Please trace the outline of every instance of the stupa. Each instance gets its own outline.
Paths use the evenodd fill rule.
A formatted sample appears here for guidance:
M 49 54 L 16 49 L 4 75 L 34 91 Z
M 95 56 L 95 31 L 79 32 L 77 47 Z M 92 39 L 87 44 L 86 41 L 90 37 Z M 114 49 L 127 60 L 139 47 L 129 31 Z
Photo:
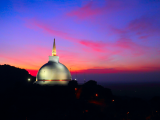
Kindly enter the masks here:
M 39 70 L 37 74 L 35 84 L 44 85 L 67 85 L 70 80 L 71 82 L 71 75 L 69 71 L 66 66 L 60 63 L 59 60 L 59 56 L 56 56 L 56 51 L 55 38 L 54 40 L 52 52 L 52 56 L 49 56 L 49 60 L 48 63 L 44 64 Z

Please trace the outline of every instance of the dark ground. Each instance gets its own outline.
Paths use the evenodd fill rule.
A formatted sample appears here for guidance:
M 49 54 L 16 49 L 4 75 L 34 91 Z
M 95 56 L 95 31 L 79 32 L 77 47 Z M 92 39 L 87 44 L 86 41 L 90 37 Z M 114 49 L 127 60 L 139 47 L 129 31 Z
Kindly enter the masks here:
M 141 82 L 143 83 L 97 83 L 99 84 L 106 88 L 108 88 L 112 90 L 113 95 L 122 96 L 137 97 L 147 100 L 149 100 L 153 98 L 155 96 L 159 96 L 160 94 L 160 82 L 151 82 L 145 83 Z
M 132 86 L 125 85 L 120 87 L 113 85 L 109 85 L 108 88 L 102 87 L 101 85 L 97 85 L 96 81 L 91 80 L 81 85 L 77 85 L 77 81 L 71 81 L 68 86 L 43 86 L 33 85 L 34 80 L 35 82 L 35 77 L 29 75 L 27 71 L 21 69 L 6 65 L 0 65 L 0 74 L 1 78 L 0 79 L 1 83 L 0 100 L 0 116 L 2 120 L 54 120 L 52 119 L 59 120 L 66 120 L 71 119 L 86 120 L 90 119 L 95 120 L 160 120 L 160 96 L 155 96 L 150 99 L 141 98 L 141 94 L 140 97 L 130 96 L 125 96 L 117 92 L 116 96 L 109 88 L 113 87 L 117 88 L 117 90 L 121 89 L 122 94 L 126 86 L 131 89 L 127 90 L 133 90 Z M 136 89 L 138 94 L 139 89 L 141 89 L 141 85 Z M 31 78 L 31 81 L 27 81 L 28 78 Z

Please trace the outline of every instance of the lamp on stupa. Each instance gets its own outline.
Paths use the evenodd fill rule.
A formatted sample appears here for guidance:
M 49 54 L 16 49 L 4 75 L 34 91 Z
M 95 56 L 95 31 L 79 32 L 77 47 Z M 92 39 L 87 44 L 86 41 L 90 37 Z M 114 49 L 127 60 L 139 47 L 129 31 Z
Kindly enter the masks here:
M 39 70 L 37 74 L 35 83 L 41 85 L 67 85 L 70 80 L 71 82 L 71 75 L 67 67 L 59 62 L 59 56 L 56 55 L 56 49 L 55 38 L 54 41 L 52 51 L 52 56 L 49 56 L 49 59 L 48 63 L 44 64 Z

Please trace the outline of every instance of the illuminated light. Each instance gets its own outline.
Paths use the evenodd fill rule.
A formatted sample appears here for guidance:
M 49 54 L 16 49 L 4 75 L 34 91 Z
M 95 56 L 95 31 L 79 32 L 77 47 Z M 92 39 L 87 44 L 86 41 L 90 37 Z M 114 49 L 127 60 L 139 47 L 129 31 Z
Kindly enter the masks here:
M 28 82 L 29 81 L 32 79 L 28 78 Z
M 96 94 L 96 97 L 98 97 L 98 94 Z
M 85 112 L 88 112 L 88 110 L 85 110 Z
M 129 114 L 129 112 L 126 113 Z
M 157 110 L 156 112 L 158 112 Z
M 114 99 L 111 101 L 114 102 Z
M 39 81 L 72 81 L 70 80 L 36 80 Z
M 76 78 L 75 80 L 77 80 Z
M 74 89 L 77 90 L 77 88 Z
M 56 49 L 55 40 L 54 38 L 54 42 L 52 52 L 52 56 L 56 56 Z

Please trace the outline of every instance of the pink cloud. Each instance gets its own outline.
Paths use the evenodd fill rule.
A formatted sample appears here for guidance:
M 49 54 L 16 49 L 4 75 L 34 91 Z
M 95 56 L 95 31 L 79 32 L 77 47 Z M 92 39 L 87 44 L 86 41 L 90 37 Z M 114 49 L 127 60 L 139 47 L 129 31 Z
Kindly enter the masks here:
M 102 47 L 106 46 L 106 43 L 100 42 L 102 41 L 96 42 L 83 40 L 81 41 L 80 42 L 80 43 L 86 46 L 91 46 L 98 47 Z
M 115 34 L 121 37 L 125 37 L 130 38 L 133 36 L 135 37 L 136 35 L 139 39 L 140 40 L 144 40 L 142 41 L 146 42 L 148 38 L 156 36 L 160 36 L 160 25 L 159 27 L 160 23 L 160 17 L 158 16 L 154 16 L 154 15 L 152 16 L 143 16 L 139 18 L 135 19 L 131 21 L 123 28 L 119 29 L 112 26 L 109 26 L 110 32 L 111 30 L 111 35 Z
M 92 48 L 92 50 L 96 51 L 96 52 L 106 52 L 107 49 L 105 47 L 107 46 L 107 43 L 105 43 L 101 41 L 95 42 L 94 41 L 89 41 L 89 40 L 82 40 L 78 42 L 83 45 Z M 105 48 L 105 49 L 104 48 Z
M 84 6 L 76 10 L 74 10 L 69 13 L 67 13 L 67 16 L 75 16 L 79 18 L 80 19 L 82 19 L 92 16 L 99 14 L 100 14 L 101 11 L 100 8 L 95 8 L 91 7 L 93 6 L 93 1 L 89 1 L 91 2 L 87 2 L 89 3 Z
M 158 71 L 156 72 L 160 71 L 160 67 L 140 67 L 142 68 L 138 68 L 137 70 L 128 69 L 120 68 L 122 69 L 110 68 L 95 68 L 83 70 L 76 71 L 72 71 L 72 74 L 76 74 L 78 71 L 79 75 L 81 73 L 85 74 L 83 73 L 92 74 L 100 74 L 115 73 L 138 73 L 145 72 L 149 72 Z
M 150 17 L 143 16 L 143 17 L 136 19 L 130 22 L 128 26 L 127 25 L 126 30 L 133 32 L 134 32 L 138 35 L 141 35 L 147 37 L 148 35 L 148 37 L 152 35 L 159 34 L 160 30 L 160 28 L 156 25 L 159 23 L 158 18 L 160 21 L 160 19 L 155 16 L 152 16 L 152 18 Z M 152 19 L 154 18 L 156 17 L 156 19 Z
M 129 50 L 133 55 L 138 56 L 144 54 L 145 54 L 146 50 L 150 49 L 149 48 L 138 44 L 132 41 L 131 39 L 123 37 L 123 38 L 118 39 L 115 43 L 104 43 L 106 42 L 99 41 L 93 42 L 95 41 L 89 41 L 85 40 L 78 42 L 81 44 L 88 47 L 97 52 L 101 52 L 110 53 L 110 55 L 114 55 L 123 53 L 124 52 L 126 51 L 124 50 Z M 107 49 L 109 48 L 112 48 L 112 50 Z
M 156 72 L 160 71 L 160 67 L 143 67 L 141 68 L 140 68 L 136 70 L 129 70 L 121 68 L 122 69 L 110 68 L 97 68 L 89 69 L 75 70 L 77 71 L 72 70 L 71 73 L 73 75 L 78 73 L 79 74 L 85 74 L 83 73 L 88 74 L 101 74 L 116 73 L 136 73 L 149 72 L 158 71 Z M 38 72 L 38 70 L 25 69 L 31 74 L 31 75 L 36 76 Z
M 97 1 L 91 1 L 89 2 L 85 5 L 80 8 L 75 9 L 66 14 L 66 15 L 72 17 L 70 16 L 75 16 L 79 19 L 82 20 L 87 18 L 96 17 L 94 16 L 105 14 L 105 15 L 109 13 L 112 13 L 117 11 L 122 10 L 126 8 L 131 8 L 134 5 L 138 3 L 136 2 L 128 2 L 124 0 L 118 1 L 120 0 L 105 0 L 103 1 L 104 3 L 102 6 L 98 6 Z M 131 5 L 132 3 L 132 6 Z
M 122 49 L 130 50 L 130 52 L 134 55 L 138 56 L 143 54 L 147 52 L 145 51 L 149 49 L 149 48 L 145 46 L 140 45 L 134 42 L 130 39 L 123 37 L 125 38 L 121 38 L 114 44 L 116 48 L 117 47 L 118 47 Z
M 73 41 L 76 42 L 79 40 L 80 39 L 78 39 L 71 37 L 72 36 L 68 33 L 61 31 L 54 30 L 54 29 L 49 26 L 51 25 L 49 25 L 35 19 L 35 18 L 33 19 L 23 19 L 26 23 L 25 24 L 28 28 L 36 30 L 36 31 L 40 29 L 41 30 L 45 33 L 52 35 L 57 36 L 62 38 L 73 42 Z
M 125 50 L 129 49 L 132 54 L 138 56 L 147 53 L 147 51 L 151 50 L 151 48 L 152 47 L 146 47 L 148 46 L 137 44 L 140 42 L 137 40 L 140 40 L 144 42 L 148 42 L 150 40 L 147 38 L 158 36 L 160 35 L 159 33 L 160 33 L 159 23 L 158 19 L 159 21 L 160 18 L 155 16 L 150 17 L 144 16 L 137 19 L 133 20 L 125 27 L 121 29 L 113 28 L 115 27 L 110 26 L 110 30 L 119 37 L 119 38 L 113 46 L 118 47 L 124 50 L 127 49 Z M 136 41 L 136 42 L 133 42 L 133 39 Z M 156 49 L 156 47 L 152 48 L 152 49 Z M 153 17 L 155 18 L 157 19 L 153 19 Z M 138 37 L 137 39 L 134 37 Z M 132 38 L 133 36 L 134 38 Z
M 158 67 L 150 66 L 144 66 L 140 68 L 147 70 L 146 71 L 150 70 L 148 71 L 160 71 L 160 65 L 159 67 L 157 66 Z
M 124 34 L 124 37 L 119 38 L 115 43 L 104 42 L 100 41 L 95 41 L 82 39 L 78 39 L 73 37 L 69 34 L 61 31 L 57 31 L 49 27 L 49 25 L 48 25 L 36 20 L 37 19 L 33 19 L 29 20 L 26 20 L 27 22 L 26 26 L 27 25 L 32 25 L 32 29 L 33 28 L 36 30 L 40 29 L 39 28 L 44 32 L 48 34 L 49 34 L 60 37 L 66 40 L 68 40 L 75 43 L 79 43 L 80 46 L 79 47 L 86 51 L 91 52 L 98 52 L 102 53 L 106 52 L 110 54 L 110 56 L 117 54 L 121 55 L 120 53 L 126 52 L 125 51 L 125 50 L 129 50 L 133 55 L 138 56 L 144 54 L 146 49 L 148 49 L 147 47 L 140 45 L 134 42 L 130 39 L 125 37 L 125 33 L 126 34 L 124 31 L 120 31 L 119 33 Z M 88 48 L 83 48 L 83 46 L 87 47 Z M 109 50 L 109 48 L 112 48 L 112 50 Z M 89 50 L 90 48 L 91 50 L 91 51 Z
M 139 39 L 146 39 L 150 36 L 145 35 L 147 36 L 140 36 Z
M 50 28 L 48 25 L 38 21 L 35 19 L 24 19 L 26 22 L 26 26 L 33 29 L 37 30 L 37 28 L 39 28 L 43 30 L 43 32 L 46 32 L 52 35 L 63 36 L 67 36 L 67 33 L 55 30 Z
M 53 29 L 51 29 L 48 25 L 38 21 L 36 19 L 32 19 L 28 20 L 28 19 L 26 20 L 25 18 L 26 23 L 27 21 L 26 26 L 28 27 L 29 25 L 29 29 L 31 25 L 32 27 L 32 29 L 39 30 L 36 28 L 39 28 L 43 30 L 43 32 L 56 36 L 60 37 L 67 40 L 72 41 L 70 42 L 81 43 L 79 44 L 87 47 L 92 48 L 93 51 L 101 52 L 105 52 L 106 50 L 103 49 L 107 44 L 103 42 L 99 41 L 100 42 L 94 42 L 90 40 L 87 40 L 74 38 L 69 34 L 61 31 L 57 31 Z

